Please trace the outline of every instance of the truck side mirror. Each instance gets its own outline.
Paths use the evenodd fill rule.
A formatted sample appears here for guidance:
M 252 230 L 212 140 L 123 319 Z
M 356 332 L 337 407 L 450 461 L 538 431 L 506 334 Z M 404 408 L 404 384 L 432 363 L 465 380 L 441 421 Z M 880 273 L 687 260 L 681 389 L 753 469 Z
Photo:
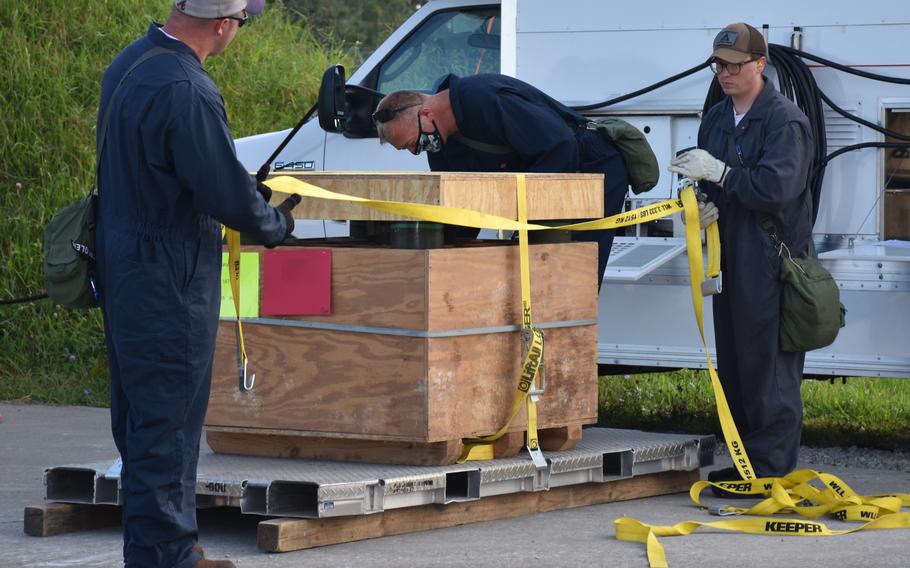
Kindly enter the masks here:
M 339 132 L 344 130 L 345 124 L 345 71 L 343 65 L 338 64 L 330 66 L 324 73 L 319 91 L 318 104 L 318 119 L 321 128 L 328 132 Z

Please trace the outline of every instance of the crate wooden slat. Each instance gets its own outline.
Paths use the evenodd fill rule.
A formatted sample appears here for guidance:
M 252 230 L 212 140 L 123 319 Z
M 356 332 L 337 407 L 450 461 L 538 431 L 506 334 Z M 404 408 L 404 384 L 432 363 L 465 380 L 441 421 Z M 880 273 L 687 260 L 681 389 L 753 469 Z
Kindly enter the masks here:
M 270 176 L 287 175 L 332 191 L 365 198 L 465 208 L 517 220 L 515 174 L 491 173 L 430 172 L 422 173 L 398 172 L 383 173 L 365 172 L 279 173 Z M 598 218 L 603 215 L 603 174 L 568 173 L 564 174 L 526 174 L 529 220 L 582 219 Z M 347 220 L 410 220 L 358 204 L 318 199 L 304 199 L 294 210 L 295 217 L 300 219 Z M 276 193 L 272 199 L 273 206 L 284 199 L 284 195 Z

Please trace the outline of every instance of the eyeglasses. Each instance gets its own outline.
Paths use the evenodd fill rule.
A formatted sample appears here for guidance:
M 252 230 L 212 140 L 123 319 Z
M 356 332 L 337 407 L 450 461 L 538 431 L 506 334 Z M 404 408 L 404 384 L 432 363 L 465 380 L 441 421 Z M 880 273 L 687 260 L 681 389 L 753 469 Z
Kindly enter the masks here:
M 742 68 L 742 66 L 752 62 L 757 61 L 757 59 L 751 59 L 741 63 L 727 63 L 714 60 L 710 64 L 712 71 L 716 74 L 718 74 L 725 70 L 731 75 L 738 75 Z
M 420 106 L 422 103 L 417 102 L 393 108 L 384 108 L 376 111 L 372 114 L 372 118 L 375 123 L 387 123 L 394 119 L 395 116 L 402 111 L 413 107 Z
M 249 17 L 246 11 L 244 10 L 242 17 L 234 16 L 227 16 L 220 18 L 212 18 L 215 19 L 227 19 L 234 20 L 238 22 L 238 28 L 242 28 L 248 21 Z

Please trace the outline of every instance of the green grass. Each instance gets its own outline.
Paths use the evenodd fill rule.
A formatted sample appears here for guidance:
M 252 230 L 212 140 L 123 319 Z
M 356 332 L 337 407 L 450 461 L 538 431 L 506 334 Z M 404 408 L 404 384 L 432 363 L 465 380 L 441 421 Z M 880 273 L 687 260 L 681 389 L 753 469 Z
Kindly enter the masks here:
M 4 68 L 0 76 L 0 230 L 0 299 L 28 296 L 44 290 L 41 270 L 43 229 L 55 211 L 88 192 L 93 178 L 95 126 L 101 75 L 108 64 L 123 47 L 145 33 L 150 20 L 165 21 L 170 11 L 172 0 L 110 0 L 75 4 L 64 0 L 42 0 L 38 2 L 4 2 L 0 15 L 0 43 L 4 51 Z M 334 47 L 324 47 L 300 21 L 292 19 L 279 1 L 269 2 L 266 11 L 240 32 L 226 54 L 209 59 L 206 66 L 223 93 L 235 137 L 291 127 L 314 102 L 323 70 L 333 62 L 350 63 L 353 56 Z M 47 300 L 24 305 L 0 306 L 0 399 L 62 403 L 106 404 L 108 389 L 102 366 L 104 358 L 102 323 L 99 311 L 79 312 L 58 309 Z
M 850 378 L 843 385 L 841 381 L 803 381 L 802 388 L 804 411 L 803 444 L 816 446 L 848 446 L 853 445 L 886 449 L 910 449 L 910 379 Z M 709 378 L 703 371 L 682 370 L 668 373 L 624 376 L 606 376 L 600 378 L 600 425 L 658 431 L 721 434 Z

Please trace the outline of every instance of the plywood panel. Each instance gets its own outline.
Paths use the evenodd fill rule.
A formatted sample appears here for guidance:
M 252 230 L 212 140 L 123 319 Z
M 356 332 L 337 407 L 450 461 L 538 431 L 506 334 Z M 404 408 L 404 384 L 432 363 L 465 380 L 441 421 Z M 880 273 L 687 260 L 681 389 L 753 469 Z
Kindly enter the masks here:
M 519 251 L 516 243 L 502 243 L 487 246 L 422 250 L 398 250 L 379 247 L 365 248 L 333 247 L 332 314 L 327 316 L 288 316 L 283 319 L 417 330 L 441 331 L 521 324 Z M 556 322 L 597 318 L 597 248 L 593 242 L 531 245 L 531 292 L 534 317 L 536 322 Z M 265 250 L 245 246 L 244 251 Z
M 429 250 L 429 277 L 428 314 L 429 330 L 448 330 L 521 324 L 521 300 L 519 254 L 518 245 L 493 247 Z M 567 321 L 597 318 L 597 248 L 595 243 L 566 243 L 530 246 L 532 314 L 537 322 Z
M 365 326 L 392 327 L 419 330 L 426 329 L 427 250 L 398 250 L 383 248 L 332 248 L 332 314 L 327 316 L 290 316 L 283 319 L 292 319 Z
M 326 331 L 250 324 L 244 325 L 244 336 L 250 360 L 249 369 L 258 376 L 252 392 L 242 393 L 238 390 L 235 360 L 236 348 L 234 326 L 229 322 L 221 322 L 217 339 L 212 388 L 206 424 L 217 426 L 284 429 L 352 435 L 379 435 L 401 439 L 423 440 L 426 432 L 426 394 L 425 343 L 412 338 Z
M 434 441 L 451 438 L 454 432 L 460 437 L 488 435 L 499 429 L 508 419 L 519 374 L 520 335 L 516 332 L 436 339 L 430 340 L 428 356 L 429 431 L 427 440 Z M 548 380 L 547 389 L 538 406 L 539 429 L 555 427 L 572 423 L 589 424 L 597 422 L 597 334 L 595 325 L 578 327 L 545 330 L 545 372 Z M 512 424 L 510 430 L 525 430 L 526 417 L 523 409 Z
M 278 173 L 277 175 L 288 175 L 329 190 L 365 198 L 466 208 L 513 219 L 517 218 L 515 174 L 490 173 L 435 172 L 431 173 L 395 172 L 297 173 Z M 529 219 L 568 219 L 597 218 L 603 215 L 603 174 L 569 174 L 527 174 Z M 373 210 L 358 204 L 317 199 L 304 199 L 294 210 L 295 217 L 305 219 L 366 220 L 385 220 L 408 219 Z M 284 195 L 276 193 L 272 200 L 273 205 L 279 203 Z

